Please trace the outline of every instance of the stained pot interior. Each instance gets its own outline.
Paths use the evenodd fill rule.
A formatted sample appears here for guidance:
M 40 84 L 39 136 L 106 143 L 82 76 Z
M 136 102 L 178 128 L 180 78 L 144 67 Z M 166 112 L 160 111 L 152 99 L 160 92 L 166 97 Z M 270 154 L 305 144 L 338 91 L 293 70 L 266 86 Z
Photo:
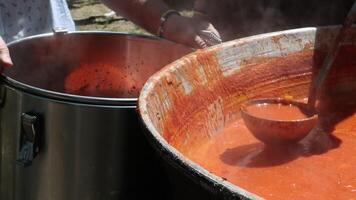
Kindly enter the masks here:
M 82 77 L 73 77 L 78 79 L 85 77 L 89 83 L 96 78 L 100 87 L 100 81 L 108 83 L 102 87 L 107 87 L 109 91 L 99 92 L 100 88 L 88 94 L 92 96 L 132 98 L 137 97 L 141 88 L 149 76 L 171 62 L 190 52 L 189 48 L 168 41 L 150 37 L 124 34 L 120 34 L 100 32 L 73 32 L 75 33 L 49 35 L 27 39 L 9 45 L 10 52 L 14 63 L 13 67 L 5 71 L 5 76 L 21 83 L 42 89 L 63 93 L 69 92 L 64 89 L 66 77 L 80 66 L 97 66 L 95 73 L 93 70 L 82 71 Z M 98 79 L 96 75 L 107 66 L 108 68 Z M 108 85 L 113 83 L 117 84 L 116 88 Z M 104 73 L 114 72 L 111 76 Z
M 232 122 L 240 119 L 239 109 L 241 104 L 249 99 L 260 97 L 276 97 L 291 96 L 295 98 L 307 98 L 308 90 L 313 72 L 316 72 L 336 34 L 337 27 L 326 27 L 324 28 L 308 28 L 265 34 L 237 40 L 191 54 L 173 63 L 150 78 L 143 89 L 139 100 L 141 116 L 153 139 L 175 157 L 182 161 L 186 167 L 193 167 L 198 173 L 203 171 L 206 178 L 225 185 L 227 181 L 216 177 L 209 173 L 213 169 L 205 169 L 198 165 L 194 161 L 189 159 L 196 147 L 206 144 L 225 127 Z M 341 69 L 338 74 L 334 69 L 331 76 L 326 81 L 327 87 L 325 87 L 321 96 L 324 100 L 345 96 L 344 94 L 356 94 L 356 69 Z M 355 30 L 353 30 L 344 44 L 354 50 L 343 50 L 342 54 L 351 54 L 347 62 L 355 63 L 354 58 Z M 354 102 L 356 97 L 351 95 L 347 102 Z

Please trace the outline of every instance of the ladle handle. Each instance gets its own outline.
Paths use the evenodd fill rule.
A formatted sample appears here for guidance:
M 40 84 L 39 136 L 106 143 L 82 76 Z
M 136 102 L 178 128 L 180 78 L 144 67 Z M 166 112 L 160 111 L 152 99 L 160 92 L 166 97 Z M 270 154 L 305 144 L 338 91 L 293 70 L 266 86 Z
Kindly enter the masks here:
M 347 34 L 348 29 L 352 26 L 353 23 L 356 19 L 356 1 L 355 1 L 344 22 L 343 25 L 340 30 L 324 61 L 322 66 L 319 71 L 317 76 L 315 79 L 309 92 L 308 105 L 308 106 L 310 110 L 314 110 L 315 108 L 315 103 L 324 81 L 339 51 L 340 44 L 344 39 Z

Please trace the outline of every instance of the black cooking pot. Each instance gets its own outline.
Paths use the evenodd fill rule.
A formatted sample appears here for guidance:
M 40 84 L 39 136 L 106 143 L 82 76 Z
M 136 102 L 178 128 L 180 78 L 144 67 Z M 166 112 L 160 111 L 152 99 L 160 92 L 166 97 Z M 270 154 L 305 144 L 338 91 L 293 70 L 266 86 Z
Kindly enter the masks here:
M 9 44 L 10 52 L 15 65 L 2 76 L 1 93 L 1 177 L 0 181 L 1 191 L 0 199 L 13 200 L 74 200 L 83 199 L 90 200 L 135 199 L 144 190 L 147 197 L 164 198 L 158 185 L 164 182 L 160 167 L 141 133 L 135 110 L 139 91 L 148 77 L 163 66 L 191 51 L 191 49 L 158 38 L 143 36 L 103 32 L 54 32 L 56 33 L 36 36 L 20 40 Z

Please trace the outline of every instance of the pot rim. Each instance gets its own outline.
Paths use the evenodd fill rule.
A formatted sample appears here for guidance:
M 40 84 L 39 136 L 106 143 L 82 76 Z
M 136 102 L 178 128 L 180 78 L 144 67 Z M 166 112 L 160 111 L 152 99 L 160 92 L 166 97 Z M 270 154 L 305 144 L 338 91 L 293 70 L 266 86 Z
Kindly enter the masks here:
M 47 98 L 63 101 L 78 103 L 91 104 L 98 105 L 121 106 L 137 107 L 138 97 L 134 98 L 122 97 L 124 98 L 114 98 L 98 97 L 84 96 L 71 94 L 52 91 L 29 85 L 16 80 L 5 75 L 1 73 L 0 80 L 9 86 L 24 92 Z M 148 39 L 154 41 L 163 40 L 166 42 L 176 44 L 165 39 L 154 36 L 139 34 L 134 34 L 122 32 L 102 31 L 68 31 L 64 30 L 63 32 L 44 33 L 27 37 L 17 40 L 11 42 L 7 44 L 10 47 L 19 43 L 33 39 L 44 38 L 62 34 L 67 35 L 67 34 L 74 35 L 88 35 L 92 34 L 107 35 L 116 35 L 125 37 L 129 38 L 142 39 Z M 179 43 L 175 45 L 180 45 Z

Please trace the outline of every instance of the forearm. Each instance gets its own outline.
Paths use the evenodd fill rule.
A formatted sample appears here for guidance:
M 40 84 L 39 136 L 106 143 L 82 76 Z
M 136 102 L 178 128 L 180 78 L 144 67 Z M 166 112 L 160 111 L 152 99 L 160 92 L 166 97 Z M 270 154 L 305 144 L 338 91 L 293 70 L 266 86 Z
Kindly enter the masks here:
M 4 66 L 5 67 L 9 67 L 13 65 L 13 64 L 10 57 L 9 50 L 7 47 L 6 43 L 5 42 L 0 35 L 0 72 L 2 72 Z
M 156 35 L 159 25 L 160 27 L 160 19 L 163 13 L 170 9 L 162 0 L 102 0 L 103 4 L 104 3 L 113 10 L 122 16 L 132 21 L 136 24 L 144 28 L 150 32 Z

